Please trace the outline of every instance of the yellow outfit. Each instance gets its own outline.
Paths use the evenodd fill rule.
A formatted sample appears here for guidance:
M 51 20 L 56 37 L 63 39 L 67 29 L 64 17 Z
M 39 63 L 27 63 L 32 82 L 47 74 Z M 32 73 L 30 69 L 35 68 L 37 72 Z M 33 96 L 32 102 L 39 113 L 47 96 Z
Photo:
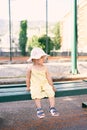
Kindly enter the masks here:
M 40 99 L 46 97 L 53 97 L 55 94 L 53 90 L 51 85 L 49 85 L 48 80 L 47 81 L 45 70 L 37 70 L 33 68 L 32 67 L 31 74 L 31 80 L 30 78 L 31 85 L 30 86 L 32 99 Z

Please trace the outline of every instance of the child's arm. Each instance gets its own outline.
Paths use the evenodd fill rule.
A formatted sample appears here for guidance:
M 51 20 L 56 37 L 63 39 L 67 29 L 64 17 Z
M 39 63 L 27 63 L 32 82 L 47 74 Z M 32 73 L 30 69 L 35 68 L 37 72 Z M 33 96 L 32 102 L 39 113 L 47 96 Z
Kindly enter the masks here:
M 52 79 L 48 70 L 46 68 L 46 75 L 48 82 L 52 87 L 55 93 L 56 89 L 55 87 L 54 87 Z
M 28 68 L 26 75 L 26 87 L 27 85 L 26 90 L 29 91 L 30 91 L 30 82 L 31 72 L 31 68 Z

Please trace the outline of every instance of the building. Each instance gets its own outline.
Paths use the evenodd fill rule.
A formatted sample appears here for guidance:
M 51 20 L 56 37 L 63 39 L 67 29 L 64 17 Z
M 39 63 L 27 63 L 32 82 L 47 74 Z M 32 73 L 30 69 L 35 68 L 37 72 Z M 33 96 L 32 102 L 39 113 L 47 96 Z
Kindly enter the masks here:
M 77 8 L 77 28 L 78 32 L 77 36 L 78 34 L 78 39 L 77 43 L 78 53 L 81 55 L 87 54 L 87 0 L 79 0 L 79 2 Z M 62 53 L 63 51 L 70 52 L 71 52 L 72 42 L 72 26 L 73 28 L 72 23 L 72 18 L 73 18 L 72 14 L 72 10 L 66 14 L 63 18 L 62 20 L 61 18 L 61 26 L 62 26 L 61 28 L 62 32 L 61 30 L 62 34 L 61 33 L 62 37 L 62 41 L 61 45 L 62 45 L 61 49 Z

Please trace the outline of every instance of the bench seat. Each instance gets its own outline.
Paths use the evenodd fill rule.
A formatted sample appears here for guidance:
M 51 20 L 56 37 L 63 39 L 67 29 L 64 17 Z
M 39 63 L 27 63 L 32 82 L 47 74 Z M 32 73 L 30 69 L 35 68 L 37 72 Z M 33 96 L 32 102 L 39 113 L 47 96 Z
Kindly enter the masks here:
M 11 84 L 13 85 L 9 84 L 11 85 L 1 85 L 0 88 L 0 103 L 3 102 L 19 101 L 26 100 L 31 100 L 31 96 L 30 92 L 26 91 L 26 84 L 13 84 L 15 85 Z M 87 82 L 81 81 L 77 82 L 54 82 L 54 85 L 57 90 L 55 96 L 56 97 L 72 96 L 79 95 L 87 94 Z

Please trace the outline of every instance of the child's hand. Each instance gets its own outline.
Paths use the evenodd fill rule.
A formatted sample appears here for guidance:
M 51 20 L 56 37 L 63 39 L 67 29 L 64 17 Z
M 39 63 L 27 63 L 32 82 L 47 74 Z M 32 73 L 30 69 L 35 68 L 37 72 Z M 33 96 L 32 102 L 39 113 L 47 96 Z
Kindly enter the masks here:
M 30 91 L 30 87 L 27 87 L 26 90 L 29 91 Z

